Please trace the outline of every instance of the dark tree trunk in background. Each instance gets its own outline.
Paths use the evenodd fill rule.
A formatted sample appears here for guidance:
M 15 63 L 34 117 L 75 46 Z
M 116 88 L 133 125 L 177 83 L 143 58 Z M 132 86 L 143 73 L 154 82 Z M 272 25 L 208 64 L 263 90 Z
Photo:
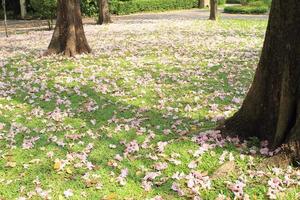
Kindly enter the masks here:
M 261 57 L 256 72 L 254 80 L 240 110 L 231 118 L 225 121 L 224 131 L 231 133 L 235 133 L 244 137 L 255 136 L 261 139 L 268 139 L 271 143 L 271 147 L 275 148 L 283 143 L 295 144 L 292 146 L 298 146 L 300 139 L 300 0 L 273 0 L 264 44 Z
M 52 54 L 57 54 L 62 53 L 67 56 L 74 56 L 75 54 L 90 53 L 91 51 L 86 39 L 83 27 L 79 0 L 58 0 L 58 8 L 56 25 L 54 31 L 52 38 L 47 51 L 45 55 Z
M 201 1 L 203 0 L 198 0 L 198 8 L 202 8 L 202 2 Z
M 4 0 L 2 0 L 2 4 L 4 17 L 4 24 L 6 37 L 8 37 L 7 22 L 6 6 L 6 1 Z
M 209 20 L 216 20 L 217 10 L 217 4 L 218 6 L 217 0 L 210 0 L 210 15 Z
M 98 0 L 99 13 L 98 18 L 98 24 L 105 24 L 112 23 L 112 22 L 109 11 L 109 7 L 108 0 Z
M 7 2 L 6 0 L 6 5 L 7 11 L 12 10 L 13 12 L 13 18 L 16 19 L 19 17 L 21 11 L 20 8 L 20 4 L 19 0 L 8 0 Z

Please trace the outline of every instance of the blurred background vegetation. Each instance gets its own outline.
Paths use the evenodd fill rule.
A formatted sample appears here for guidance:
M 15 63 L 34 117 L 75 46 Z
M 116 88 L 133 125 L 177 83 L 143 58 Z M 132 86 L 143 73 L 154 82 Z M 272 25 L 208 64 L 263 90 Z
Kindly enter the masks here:
M 198 0 L 109 0 L 110 10 L 111 14 L 121 15 L 139 12 L 156 11 L 183 9 L 198 8 Z M 218 0 L 219 5 L 230 4 L 241 4 L 239 5 L 230 5 L 224 7 L 224 11 L 227 13 L 256 14 L 267 13 L 271 4 L 271 0 Z M 27 11 L 28 13 L 28 18 L 49 19 L 55 18 L 56 10 L 56 0 L 26 0 Z M 97 16 L 98 9 L 97 6 L 97 0 L 81 0 L 81 6 L 82 12 L 85 16 L 92 17 Z M 8 18 L 12 19 L 16 19 L 20 18 L 20 9 L 19 0 L 9 0 L 11 1 L 6 1 Z M 0 17 L 3 18 L 3 9 L 0 5 Z

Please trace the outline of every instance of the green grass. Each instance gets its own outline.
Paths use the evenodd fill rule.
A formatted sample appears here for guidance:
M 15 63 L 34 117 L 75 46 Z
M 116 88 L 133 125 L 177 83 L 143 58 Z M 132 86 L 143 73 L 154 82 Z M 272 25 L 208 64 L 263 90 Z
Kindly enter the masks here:
M 142 25 L 140 31 L 132 32 L 130 24 L 123 27 L 111 25 L 105 38 L 97 44 L 92 32 L 87 31 L 90 37 L 96 53 L 73 59 L 54 57 L 41 58 L 27 54 L 11 58 L 6 66 L 1 69 L 2 95 L 0 99 L 0 122 L 6 126 L 0 131 L 0 199 L 15 199 L 32 195 L 32 199 L 44 199 L 34 194 L 39 187 L 48 192 L 52 199 L 65 199 L 64 191 L 71 189 L 74 194 L 70 199 L 149 199 L 159 194 L 165 199 L 190 199 L 186 196 L 180 196 L 170 188 L 175 181 L 171 177 L 176 172 L 190 173 L 189 163 L 196 159 L 198 163 L 196 170 L 211 176 L 220 167 L 219 158 L 225 150 L 234 156 L 238 170 L 220 179 L 212 180 L 211 189 L 199 189 L 200 195 L 203 199 L 214 199 L 221 193 L 233 199 L 233 195 L 225 181 L 233 182 L 243 175 L 248 176 L 248 181 L 244 191 L 253 199 L 267 199 L 267 177 L 252 179 L 247 173 L 251 170 L 256 170 L 255 166 L 266 158 L 254 156 L 254 166 L 248 163 L 250 158 L 247 154 L 244 160 L 239 158 L 240 152 L 234 145 L 230 144 L 210 150 L 197 159 L 192 155 L 200 146 L 192 141 L 192 137 L 206 130 L 213 129 L 216 125 L 214 118 L 220 115 L 229 116 L 238 109 L 240 103 L 231 102 L 234 97 L 243 98 L 251 83 L 263 40 L 266 21 L 226 20 L 217 22 L 200 21 L 168 23 L 162 22 L 152 26 Z M 163 170 L 150 191 L 146 191 L 140 186 L 147 171 L 156 171 L 152 166 L 159 162 L 168 162 L 168 168 Z M 139 151 L 120 161 L 114 159 L 116 154 L 123 155 L 125 148 L 121 141 L 129 142 L 134 140 L 141 146 Z M 122 187 L 116 180 L 123 168 L 128 168 L 127 184 Z M 23 149 L 24 140 L 40 136 L 31 149 Z M 70 159 L 70 155 L 81 156 L 91 142 L 94 147 L 86 153 L 87 157 L 83 162 L 78 158 Z M 69 161 L 62 170 L 56 170 L 54 166 L 56 159 Z M 297 186 L 286 193 L 287 199 L 293 199 L 300 190 Z M 157 142 L 168 141 L 163 153 L 157 153 Z M 141 145 L 151 133 L 155 135 L 144 150 Z M 169 160 L 176 154 L 181 164 L 176 165 Z M 189 191 L 184 180 L 178 182 L 184 190 Z M 89 171 L 86 165 L 87 161 L 92 163 L 95 167 Z M 101 45 L 114 45 L 112 49 L 103 49 Z M 50 115 L 59 108 L 59 116 Z M 150 159 L 148 155 L 157 156 L 158 161 Z M 168 135 L 163 134 L 166 129 L 171 130 Z M 70 140 L 70 135 L 81 136 Z M 49 152 L 53 152 L 53 157 L 48 157 Z M 98 54 L 97 45 L 101 46 Z M 114 41 L 118 37 L 123 40 Z M 100 35 L 106 33 L 100 30 Z M 113 167 L 114 162 L 119 166 Z M 109 147 L 116 144 L 116 148 Z

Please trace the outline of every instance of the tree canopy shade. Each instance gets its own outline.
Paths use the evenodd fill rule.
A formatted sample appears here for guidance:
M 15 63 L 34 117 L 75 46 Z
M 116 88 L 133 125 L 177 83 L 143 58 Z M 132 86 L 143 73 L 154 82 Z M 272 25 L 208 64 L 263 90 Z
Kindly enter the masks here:
M 99 13 L 98 18 L 98 24 L 105 24 L 112 23 L 112 22 L 109 11 L 109 7 L 108 0 L 98 0 Z
M 62 53 L 67 56 L 74 56 L 75 54 L 90 53 L 91 51 L 86 39 L 84 31 L 82 22 L 82 18 L 80 8 L 80 0 L 58 0 L 58 4 L 57 19 L 56 24 L 53 35 L 46 54 L 57 54 Z
M 256 136 L 262 139 L 267 139 L 271 142 L 271 146 L 275 148 L 283 143 L 295 144 L 299 144 L 300 138 L 300 37 L 300 0 L 273 0 L 270 13 L 268 25 L 261 57 L 258 66 L 253 83 L 239 111 L 232 117 L 225 121 L 224 130 L 229 133 L 235 133 L 244 137 Z M 298 153 L 300 152 L 297 148 Z

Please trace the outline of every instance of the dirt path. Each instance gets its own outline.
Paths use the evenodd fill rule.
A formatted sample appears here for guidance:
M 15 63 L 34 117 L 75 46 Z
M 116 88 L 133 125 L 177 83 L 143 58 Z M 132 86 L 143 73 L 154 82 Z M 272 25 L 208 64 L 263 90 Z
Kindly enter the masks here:
M 128 15 L 116 16 L 112 17 L 114 22 L 122 24 L 123 23 L 143 23 L 147 22 L 154 23 L 159 20 L 206 20 L 209 15 L 209 11 L 202 9 L 203 10 L 197 9 L 191 9 L 189 10 L 182 10 L 172 11 L 153 13 L 140 13 Z M 26 31 L 43 29 L 47 29 L 47 20 L 8 20 L 8 29 L 10 33 L 26 32 Z M 228 14 L 224 13 L 220 9 L 220 17 L 224 19 L 247 19 L 260 20 L 267 19 L 269 15 L 250 15 L 232 14 Z M 86 18 L 83 20 L 85 24 L 94 24 L 96 19 L 91 18 Z M 4 24 L 1 20 L 0 27 L 0 36 L 3 36 L 4 30 Z

